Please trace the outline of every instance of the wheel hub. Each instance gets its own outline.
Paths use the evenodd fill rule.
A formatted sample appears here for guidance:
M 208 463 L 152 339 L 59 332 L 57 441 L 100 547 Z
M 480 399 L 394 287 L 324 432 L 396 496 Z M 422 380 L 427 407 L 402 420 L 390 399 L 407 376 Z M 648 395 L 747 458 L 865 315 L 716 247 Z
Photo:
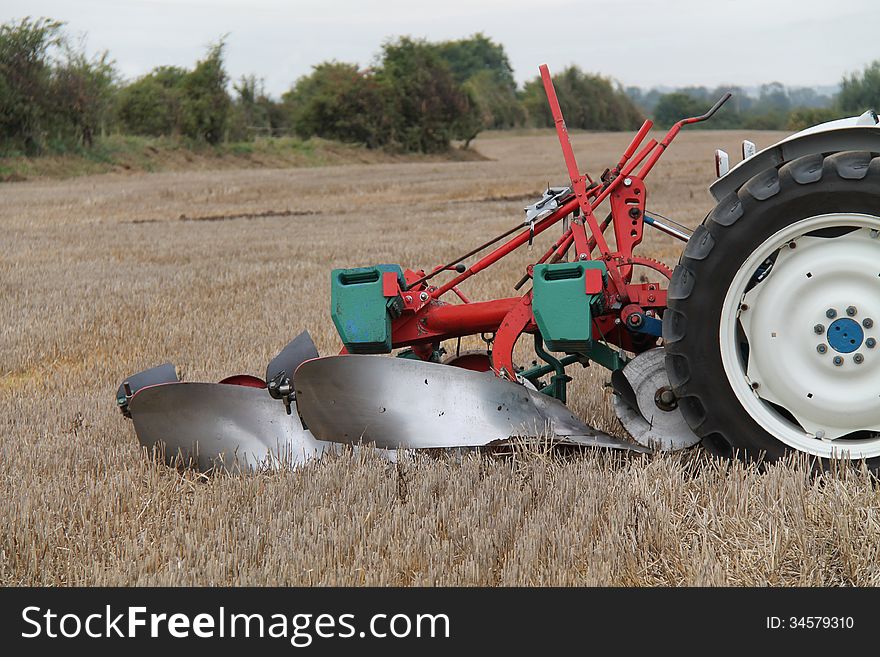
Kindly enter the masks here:
M 851 353 L 855 351 L 862 345 L 864 338 L 864 332 L 858 322 L 848 317 L 838 319 L 829 326 L 827 331 L 829 344 L 835 351 L 845 354 Z

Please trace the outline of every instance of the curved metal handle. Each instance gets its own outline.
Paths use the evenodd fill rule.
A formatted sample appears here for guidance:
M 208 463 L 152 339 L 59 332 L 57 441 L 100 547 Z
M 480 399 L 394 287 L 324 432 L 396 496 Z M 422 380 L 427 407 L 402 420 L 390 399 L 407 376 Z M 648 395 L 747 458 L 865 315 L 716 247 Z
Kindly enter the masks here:
M 725 103 L 734 95 L 730 92 L 726 92 L 707 112 L 699 116 L 687 118 L 681 120 L 681 124 L 690 124 L 705 121 L 711 118 L 721 107 Z

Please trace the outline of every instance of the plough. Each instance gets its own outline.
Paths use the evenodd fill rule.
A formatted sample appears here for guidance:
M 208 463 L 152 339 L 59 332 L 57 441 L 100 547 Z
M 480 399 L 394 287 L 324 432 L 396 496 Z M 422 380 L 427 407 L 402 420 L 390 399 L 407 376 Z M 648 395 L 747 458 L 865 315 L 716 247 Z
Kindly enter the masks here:
M 716 150 L 717 180 L 710 189 L 718 204 L 694 232 L 649 210 L 646 179 L 683 127 L 710 119 L 731 96 L 725 93 L 704 115 L 681 119 L 660 140 L 649 137 L 653 122 L 646 120 L 618 160 L 595 179 L 579 169 L 549 72 L 545 65 L 539 68 L 569 176 L 567 185 L 548 188 L 515 226 L 453 260 L 424 271 L 387 263 L 331 271 L 331 316 L 343 344 L 339 355 L 320 357 L 307 331 L 297 336 L 269 365 L 264 379 L 240 374 L 215 384 L 181 382 L 170 363 L 126 378 L 117 392 L 117 404 L 145 446 L 162 448 L 169 462 L 181 459 L 204 469 L 303 461 L 344 444 L 383 450 L 392 459 L 397 449 L 485 447 L 520 437 L 546 437 L 563 444 L 641 451 L 685 449 L 699 443 L 719 455 L 774 459 L 793 449 L 821 458 L 865 459 L 875 470 L 880 462 L 880 360 L 875 323 L 880 315 L 880 139 L 875 112 L 815 126 L 760 151 L 744 141 L 742 162 L 730 170 L 728 154 Z M 632 441 L 593 429 L 568 410 L 568 368 L 593 364 L 609 369 L 616 413 Z M 466 296 L 464 284 L 506 256 L 561 226 L 561 232 L 526 270 L 508 298 L 477 301 Z M 664 263 L 635 253 L 647 226 L 687 244 L 675 272 Z M 532 367 L 517 366 L 513 349 L 527 335 L 537 356 Z M 461 337 L 481 335 L 487 346 L 484 351 L 460 351 Z

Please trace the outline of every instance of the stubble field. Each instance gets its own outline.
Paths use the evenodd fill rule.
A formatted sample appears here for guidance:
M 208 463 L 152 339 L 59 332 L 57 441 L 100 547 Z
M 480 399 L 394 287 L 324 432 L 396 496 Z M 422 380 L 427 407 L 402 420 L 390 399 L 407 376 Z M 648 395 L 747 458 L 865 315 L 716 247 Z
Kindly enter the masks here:
M 2 185 L 0 195 L 0 583 L 7 585 L 296 585 L 300 584 L 485 585 L 879 584 L 880 580 L 880 494 L 867 474 L 856 470 L 811 477 L 803 462 L 779 463 L 762 473 L 737 463 L 711 460 L 697 450 L 681 455 L 630 458 L 596 452 L 565 458 L 536 449 L 519 451 L 512 457 L 414 458 L 393 466 L 368 454 L 332 456 L 294 472 L 207 476 L 165 468 L 142 455 L 131 425 L 114 408 L 114 390 L 125 375 L 171 359 L 188 380 L 215 381 L 231 373 L 262 374 L 268 361 L 293 335 L 308 328 L 323 354 L 339 349 L 329 314 L 329 270 L 335 267 L 394 261 L 413 268 L 433 266 L 520 222 L 523 206 L 566 175 L 553 133 L 537 132 L 481 138 L 476 144 L 486 161 L 385 163 L 301 169 L 253 169 L 97 176 Z M 681 135 L 649 178 L 648 207 L 693 227 L 711 207 L 712 151 L 719 146 L 735 154 L 743 134 L 705 131 Z M 572 396 L 574 412 L 601 429 L 621 433 L 611 410 L 605 372 L 596 367 L 578 373 Z M 537 258 L 548 238 L 475 278 L 464 290 L 474 299 L 509 296 L 526 263 Z M 594 174 L 616 161 L 629 136 L 576 134 L 573 139 L 582 164 Z M 660 234 L 649 236 L 641 253 L 675 264 L 679 246 Z M 761 147 L 780 137 L 766 132 L 756 137 Z

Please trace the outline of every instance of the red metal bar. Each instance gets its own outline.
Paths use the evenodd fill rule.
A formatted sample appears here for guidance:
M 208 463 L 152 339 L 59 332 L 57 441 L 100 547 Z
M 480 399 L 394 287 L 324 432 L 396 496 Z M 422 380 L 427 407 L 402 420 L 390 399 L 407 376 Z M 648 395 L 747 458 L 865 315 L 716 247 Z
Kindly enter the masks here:
M 664 151 L 678 134 L 683 126 L 705 121 L 711 118 L 720 108 L 720 107 L 732 97 L 731 93 L 727 92 L 705 113 L 699 116 L 684 118 L 680 120 L 672 126 L 667 134 L 659 144 L 660 148 L 652 154 L 638 175 L 642 180 L 657 162 Z
M 570 178 L 573 183 L 581 176 L 573 151 L 565 122 L 561 110 L 547 64 L 542 64 L 539 69 L 545 91 L 550 107 L 558 137 Z M 592 179 L 585 173 L 587 180 L 592 183 Z
M 425 315 L 424 325 L 428 330 L 443 333 L 460 332 L 464 335 L 493 331 L 498 328 L 504 318 L 520 300 L 519 296 L 504 299 L 466 304 L 454 305 L 450 304 L 431 306 Z
M 496 332 L 504 319 L 513 307 L 521 301 L 521 297 L 512 297 L 492 301 L 453 305 L 440 302 L 430 302 L 414 314 L 406 313 L 392 323 L 393 348 L 424 344 L 428 344 L 448 339 L 487 332 Z
M 635 158 L 628 163 L 621 171 L 620 177 L 624 177 L 630 174 L 645 158 L 657 145 L 658 141 L 651 139 Z
M 531 290 L 517 299 L 518 303 L 513 306 L 497 330 L 491 357 L 492 367 L 496 374 L 514 381 L 516 372 L 513 361 L 513 350 L 517 341 L 522 333 L 530 329 L 534 330 L 532 307 L 531 308 L 532 296 Z
M 646 120 L 638 131 L 622 156 L 616 167 L 618 173 L 627 161 L 630 159 L 647 134 L 653 126 L 653 122 L 649 120 Z
M 581 206 L 580 199 L 576 198 L 565 204 L 548 217 L 536 224 L 532 233 L 527 229 L 509 241 L 492 251 L 461 274 L 429 294 L 436 299 L 475 274 L 493 264 L 554 224 Z M 590 226 L 595 249 L 596 244 L 600 245 L 605 244 L 605 251 L 603 255 L 608 252 L 608 248 L 595 217 L 592 213 L 592 209 L 598 207 L 604 200 L 625 179 L 622 172 L 586 206 L 591 210 L 588 218 L 592 219 Z M 656 143 L 652 140 L 630 164 L 638 164 Z M 570 227 L 568 233 L 572 233 Z
M 682 123 L 680 122 L 672 126 L 668 133 L 658 144 L 659 147 L 651 154 L 638 174 L 639 178 L 644 179 L 662 155 L 668 146 L 681 130 Z
M 468 297 L 457 287 L 453 287 L 452 290 L 455 295 L 465 304 L 469 304 L 471 303 Z
M 665 148 L 661 142 L 661 148 L 657 149 L 658 143 L 653 139 L 621 170 L 620 174 L 589 201 L 590 193 L 584 182 L 585 178 L 579 172 L 555 91 L 547 66 L 543 64 L 540 68 L 542 78 L 556 126 L 557 134 L 576 195 L 575 199 L 567 203 L 547 218 L 536 224 L 533 230 L 526 230 L 488 254 L 464 272 L 430 293 L 432 298 L 437 299 L 472 276 L 493 264 L 554 224 L 580 206 L 592 235 L 590 242 L 594 249 L 597 245 L 604 258 L 610 255 L 610 250 L 604 237 L 604 229 L 600 227 L 593 212 L 612 192 L 633 169 L 651 154 L 650 158 L 638 176 L 642 179 L 659 158 Z M 636 149 L 652 125 L 650 121 L 646 121 L 630 144 L 625 154 Z M 678 132 L 671 130 L 663 140 L 668 145 Z M 568 238 L 565 243 L 556 249 L 557 254 L 561 248 L 563 254 L 572 243 Z M 566 235 L 573 235 L 570 227 Z M 612 279 L 618 278 L 612 273 Z
M 492 251 L 470 267 L 464 272 L 434 291 L 429 293 L 434 299 L 438 298 L 451 289 L 497 261 L 529 241 L 533 237 L 541 233 L 575 210 L 579 205 L 578 199 L 573 199 L 561 207 L 548 217 L 535 224 L 533 232 L 527 228 L 514 238 Z

